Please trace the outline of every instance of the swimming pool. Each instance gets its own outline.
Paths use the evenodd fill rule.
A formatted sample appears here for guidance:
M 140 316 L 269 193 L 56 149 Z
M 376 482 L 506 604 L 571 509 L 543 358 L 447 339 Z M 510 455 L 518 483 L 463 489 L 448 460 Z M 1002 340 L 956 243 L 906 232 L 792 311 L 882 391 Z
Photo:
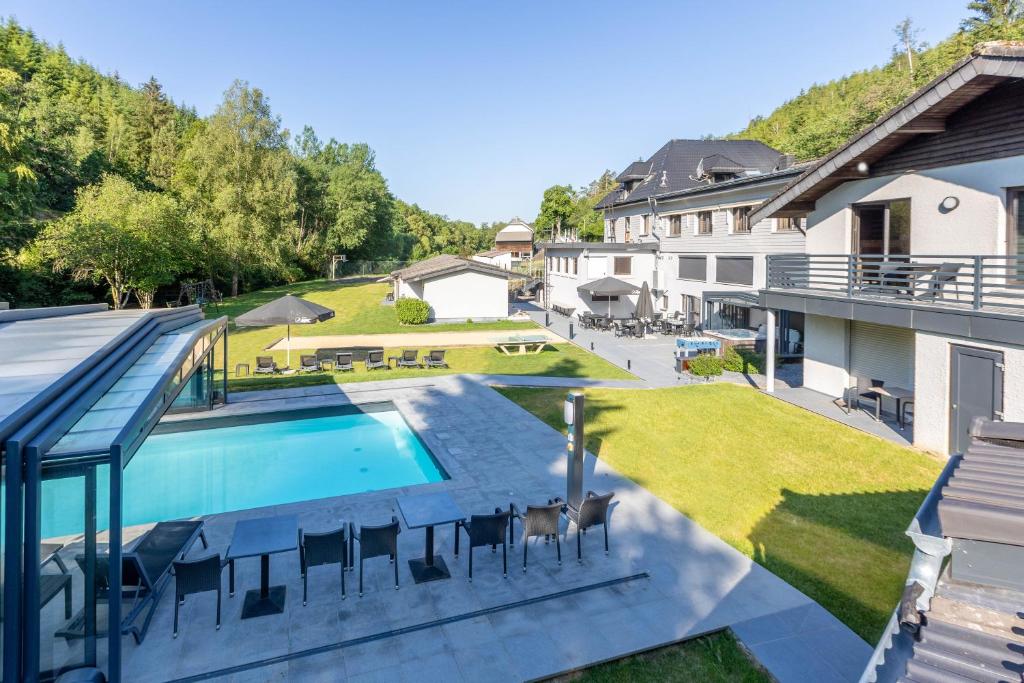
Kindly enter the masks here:
M 225 418 L 212 418 L 163 424 L 149 436 L 124 471 L 124 525 L 126 526 L 441 481 L 449 476 L 391 403 L 334 407 Z M 81 478 L 45 480 L 42 499 L 42 536 L 48 539 L 82 532 L 83 487 Z M 98 514 L 101 530 L 107 515 L 108 469 L 98 468 Z

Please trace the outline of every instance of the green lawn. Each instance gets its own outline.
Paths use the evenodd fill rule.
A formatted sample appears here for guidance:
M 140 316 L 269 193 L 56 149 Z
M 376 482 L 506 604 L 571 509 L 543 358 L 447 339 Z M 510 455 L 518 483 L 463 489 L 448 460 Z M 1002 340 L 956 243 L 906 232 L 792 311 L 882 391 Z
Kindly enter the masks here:
M 570 679 L 584 683 L 631 683 L 635 681 L 667 681 L 713 683 L 769 683 L 772 679 L 744 653 L 732 635 L 727 632 L 720 632 L 649 653 L 626 658 L 586 670 Z
M 286 352 L 280 351 L 266 352 L 265 347 L 285 336 L 285 327 L 236 328 L 231 324 L 228 345 L 229 390 L 253 390 L 410 377 L 447 373 L 480 373 L 633 379 L 631 374 L 574 345 L 558 344 L 541 354 L 509 357 L 490 347 L 453 347 L 448 350 L 449 370 L 398 370 L 365 372 L 360 362 L 353 373 L 319 373 L 303 376 L 233 377 L 236 362 L 247 362 L 254 368 L 256 355 L 272 355 L 282 368 L 286 363 Z M 536 328 L 535 323 L 510 321 L 412 326 L 398 324 L 394 307 L 381 304 L 390 285 L 364 279 L 351 279 L 338 282 L 320 280 L 261 290 L 225 300 L 217 309 L 207 308 L 208 317 L 226 314 L 230 318 L 289 293 L 332 308 L 336 317 L 322 323 L 292 326 L 293 349 L 291 362 L 293 367 L 298 365 L 300 337 L 339 334 L 425 333 L 470 330 L 511 330 Z M 399 349 L 387 349 L 387 355 L 397 354 Z M 421 348 L 421 355 L 430 349 Z
M 869 643 L 874 643 L 900 596 L 913 546 L 903 533 L 942 466 L 935 458 L 847 427 L 747 388 L 726 383 L 655 390 L 587 390 L 586 446 L 599 457 L 829 609 Z M 559 430 L 564 430 L 562 411 L 565 390 L 505 388 L 499 391 Z

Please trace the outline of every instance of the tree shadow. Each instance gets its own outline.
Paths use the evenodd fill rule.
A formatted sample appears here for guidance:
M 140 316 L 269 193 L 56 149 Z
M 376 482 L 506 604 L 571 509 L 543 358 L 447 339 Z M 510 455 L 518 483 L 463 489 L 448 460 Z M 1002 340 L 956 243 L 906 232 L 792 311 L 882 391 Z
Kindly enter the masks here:
M 781 502 L 756 524 L 748 537 L 753 547 L 753 556 L 756 561 L 821 604 L 871 644 L 876 641 L 900 595 L 914 547 L 904 531 L 927 493 L 926 489 L 916 490 L 811 495 L 783 489 Z

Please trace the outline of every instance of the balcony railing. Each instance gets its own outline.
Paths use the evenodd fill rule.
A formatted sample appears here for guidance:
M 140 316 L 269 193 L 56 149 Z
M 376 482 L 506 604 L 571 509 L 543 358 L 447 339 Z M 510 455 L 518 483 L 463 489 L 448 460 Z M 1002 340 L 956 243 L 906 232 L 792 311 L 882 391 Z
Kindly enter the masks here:
M 1007 309 L 1015 313 L 1024 312 L 1024 256 L 975 255 L 861 254 L 781 254 L 768 256 L 767 287 L 771 290 L 801 290 L 856 299 L 875 299 L 930 304 L 945 304 L 976 309 Z

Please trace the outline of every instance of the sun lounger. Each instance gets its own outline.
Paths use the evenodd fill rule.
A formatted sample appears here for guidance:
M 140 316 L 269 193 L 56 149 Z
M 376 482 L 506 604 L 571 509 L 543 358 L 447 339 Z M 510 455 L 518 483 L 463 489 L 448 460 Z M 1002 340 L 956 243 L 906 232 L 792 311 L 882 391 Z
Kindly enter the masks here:
M 438 350 L 430 350 L 428 354 L 423 357 L 423 362 L 427 368 L 447 368 L 449 367 L 445 359 L 446 350 L 442 349 Z
M 256 358 L 256 366 L 254 370 L 254 374 L 272 374 L 277 372 L 278 368 L 272 357 L 266 356 Z
M 337 371 L 354 371 L 353 358 L 353 353 L 349 352 L 340 352 L 335 355 L 334 370 Z
M 384 359 L 384 353 L 383 349 L 368 351 L 364 364 L 367 371 L 377 369 L 390 369 L 390 367 Z
M 320 370 L 320 367 L 318 359 L 316 355 L 307 355 L 305 354 L 300 356 L 300 361 L 299 372 L 315 372 Z
M 418 359 L 418 353 L 417 349 L 404 349 L 399 357 L 396 358 L 397 367 L 402 368 L 420 368 L 422 367 Z

